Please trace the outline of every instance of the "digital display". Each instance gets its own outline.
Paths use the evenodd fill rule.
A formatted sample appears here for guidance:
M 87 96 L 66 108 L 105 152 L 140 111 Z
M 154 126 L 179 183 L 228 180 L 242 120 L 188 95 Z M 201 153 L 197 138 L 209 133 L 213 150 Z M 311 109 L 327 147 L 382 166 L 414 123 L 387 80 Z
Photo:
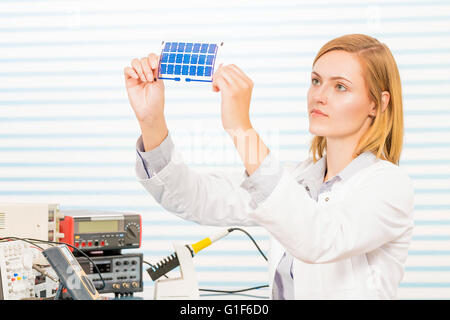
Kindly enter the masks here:
M 119 232 L 119 221 L 117 220 L 102 220 L 100 221 L 79 221 L 78 224 L 78 233 L 93 233 L 114 232 Z
M 111 270 L 111 264 L 109 263 L 96 263 L 96 265 L 100 272 L 101 273 L 109 273 Z M 96 268 L 93 268 L 93 272 L 94 274 L 98 274 Z

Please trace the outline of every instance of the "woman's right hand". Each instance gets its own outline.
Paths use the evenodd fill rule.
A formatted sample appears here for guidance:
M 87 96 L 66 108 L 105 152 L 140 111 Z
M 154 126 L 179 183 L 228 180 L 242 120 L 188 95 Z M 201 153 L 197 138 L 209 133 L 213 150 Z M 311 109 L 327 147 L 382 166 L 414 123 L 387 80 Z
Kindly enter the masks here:
M 163 80 L 158 79 L 158 72 L 159 56 L 151 52 L 148 56 L 140 59 L 135 58 L 131 62 L 131 67 L 129 66 L 125 67 L 124 71 L 127 93 L 131 105 L 139 122 L 142 124 L 152 125 L 155 121 L 159 121 L 164 118 L 164 85 Z

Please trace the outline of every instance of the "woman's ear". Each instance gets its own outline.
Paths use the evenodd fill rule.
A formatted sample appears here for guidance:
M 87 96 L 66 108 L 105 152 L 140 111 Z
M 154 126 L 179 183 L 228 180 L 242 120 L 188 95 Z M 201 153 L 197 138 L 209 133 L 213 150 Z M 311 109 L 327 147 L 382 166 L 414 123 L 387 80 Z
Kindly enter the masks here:
M 381 100 L 382 104 L 381 109 L 383 113 L 386 109 L 389 103 L 390 97 L 390 93 L 387 91 L 383 91 L 382 93 Z
M 370 104 L 370 108 L 369 117 L 373 119 L 374 119 L 376 115 L 376 106 L 375 102 L 372 101 L 371 106 Z
M 390 97 L 390 93 L 387 91 L 383 91 L 381 97 L 381 112 L 384 112 L 386 109 L 389 103 Z M 369 115 L 369 117 L 375 118 L 375 117 L 377 113 L 376 107 L 374 102 L 372 102 L 371 107 L 371 111 Z

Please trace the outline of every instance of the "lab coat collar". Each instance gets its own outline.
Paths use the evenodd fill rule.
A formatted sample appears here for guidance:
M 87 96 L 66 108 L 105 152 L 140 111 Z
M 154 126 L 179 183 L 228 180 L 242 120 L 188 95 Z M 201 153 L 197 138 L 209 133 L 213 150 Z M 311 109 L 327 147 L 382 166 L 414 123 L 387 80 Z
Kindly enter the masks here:
M 326 154 L 315 163 L 307 170 L 301 174 L 298 181 L 304 184 L 313 189 L 318 190 L 322 184 L 325 173 L 327 167 Z M 372 152 L 366 151 L 358 156 L 349 163 L 345 168 L 329 181 L 336 179 L 337 180 L 347 180 L 354 174 L 360 170 L 364 168 L 369 166 L 375 162 L 377 158 Z

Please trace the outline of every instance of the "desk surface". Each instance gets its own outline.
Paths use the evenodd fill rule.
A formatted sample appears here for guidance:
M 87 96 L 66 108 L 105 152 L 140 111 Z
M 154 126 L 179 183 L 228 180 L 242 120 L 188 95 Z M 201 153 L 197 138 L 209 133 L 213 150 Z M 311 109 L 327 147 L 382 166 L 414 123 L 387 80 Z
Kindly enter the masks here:
M 269 288 L 261 288 L 247 291 L 240 293 L 229 294 L 223 293 L 219 293 L 200 291 L 200 300 L 269 300 Z M 154 296 L 154 286 L 147 286 L 149 287 L 144 287 L 144 291 L 136 293 L 131 297 L 127 296 L 116 298 L 119 299 L 146 300 L 153 300 Z M 103 294 L 101 295 L 110 298 L 115 298 L 114 294 Z

